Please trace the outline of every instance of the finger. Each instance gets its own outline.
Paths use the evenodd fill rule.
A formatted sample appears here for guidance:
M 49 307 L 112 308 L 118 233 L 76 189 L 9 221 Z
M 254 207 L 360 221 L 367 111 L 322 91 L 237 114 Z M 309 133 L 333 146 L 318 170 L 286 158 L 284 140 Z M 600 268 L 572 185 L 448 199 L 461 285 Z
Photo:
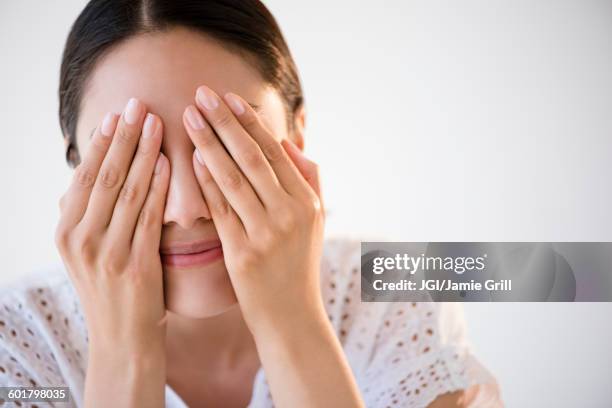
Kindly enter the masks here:
M 79 223 L 85 213 L 94 183 L 98 174 L 100 167 L 112 141 L 112 137 L 116 127 L 119 115 L 109 112 L 102 121 L 102 124 L 95 129 L 82 161 L 77 167 L 74 172 L 70 186 L 60 201 L 61 221 L 66 226 L 74 226 Z
M 225 149 L 210 126 L 205 121 L 196 106 L 191 105 L 184 111 L 183 120 L 187 132 L 210 172 L 213 178 L 226 198 L 241 220 L 247 231 L 255 231 L 262 223 L 265 215 L 264 208 L 249 182 Z
M 278 200 L 283 190 L 270 164 L 258 144 L 247 132 L 236 118 L 228 106 L 209 88 L 201 85 L 196 92 L 196 102 L 200 110 L 232 157 L 255 190 L 262 203 L 266 206 Z
M 225 98 L 241 125 L 258 144 L 268 160 L 282 186 L 290 195 L 299 197 L 303 195 L 307 186 L 305 182 L 281 145 L 266 128 L 259 116 L 251 106 L 239 96 L 235 94 L 227 93 Z
M 210 211 L 216 228 L 223 245 L 227 245 L 226 250 L 231 249 L 228 247 L 239 247 L 238 243 L 242 241 L 246 235 L 244 227 L 237 215 L 223 194 L 207 167 L 198 155 L 197 148 L 194 152 L 193 162 L 196 176 L 207 204 Z
M 133 97 L 128 103 L 120 119 L 114 134 L 112 143 L 107 154 L 104 159 L 96 179 L 87 209 L 82 222 L 87 225 L 90 230 L 101 230 L 107 227 L 111 219 L 116 201 L 129 169 L 140 137 L 145 111 L 143 104 Z
M 311 191 L 315 194 L 317 199 L 312 198 L 314 203 L 318 200 L 318 206 L 323 210 L 323 214 L 325 214 L 325 207 L 320 184 L 320 174 L 318 165 L 314 162 L 306 158 L 302 151 L 291 141 L 283 139 L 281 143 L 283 147 L 302 176 L 312 190 Z
M 112 216 L 108 230 L 114 241 L 122 245 L 127 245 L 131 242 L 138 217 L 148 192 L 151 179 L 159 156 L 162 137 L 162 124 L 160 118 L 148 112 L 145 119 L 142 133 L 137 150 L 125 181 L 120 191 Z
M 138 256 L 149 256 L 158 255 L 159 251 L 166 198 L 169 184 L 170 168 L 169 162 L 165 155 L 160 152 L 155 163 L 154 170 L 145 200 L 140 210 L 136 225 L 132 242 L 132 248 Z
M 317 164 L 307 158 L 299 148 L 291 141 L 287 139 L 282 139 L 281 144 L 301 174 L 320 199 L 321 197 L 320 179 L 319 170 Z

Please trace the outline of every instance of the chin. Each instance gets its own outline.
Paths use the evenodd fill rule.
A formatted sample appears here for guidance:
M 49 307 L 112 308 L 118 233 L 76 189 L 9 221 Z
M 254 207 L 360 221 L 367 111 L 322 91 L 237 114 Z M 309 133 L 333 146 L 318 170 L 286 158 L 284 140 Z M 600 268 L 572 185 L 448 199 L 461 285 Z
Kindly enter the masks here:
M 165 301 L 167 310 L 183 317 L 200 319 L 211 317 L 224 313 L 237 304 L 237 299 L 223 260 L 223 258 L 214 263 L 200 268 L 177 268 L 164 266 L 164 289 Z

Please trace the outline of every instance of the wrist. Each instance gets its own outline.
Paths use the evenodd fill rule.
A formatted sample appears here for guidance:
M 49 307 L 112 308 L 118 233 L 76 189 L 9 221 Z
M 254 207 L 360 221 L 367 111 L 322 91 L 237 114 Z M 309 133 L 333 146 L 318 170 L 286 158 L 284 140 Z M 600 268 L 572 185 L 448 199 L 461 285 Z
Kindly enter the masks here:
M 87 368 L 85 391 L 85 406 L 98 407 L 114 406 L 137 407 L 144 406 L 161 408 L 164 395 L 166 379 L 166 363 L 164 354 L 145 352 L 123 353 L 91 348 Z
M 351 406 L 360 407 L 364 405 L 360 400 L 358 388 L 342 346 L 323 307 L 323 312 L 318 311 L 302 315 L 294 320 L 295 325 L 276 325 L 277 330 L 266 332 L 255 340 L 262 365 L 266 371 L 272 394 L 280 401 L 302 401 L 303 406 L 322 406 L 322 404 L 333 406 Z M 344 401 L 335 405 L 332 401 L 337 399 Z
M 133 370 L 137 371 L 149 369 L 158 369 L 165 366 L 165 349 L 162 344 L 147 344 L 136 347 L 119 344 L 99 344 L 94 341 L 90 341 L 88 349 L 88 360 L 95 363 L 99 366 L 118 367 L 116 366 L 124 367 L 128 366 Z
M 252 332 L 255 341 L 258 346 L 263 345 L 267 347 L 275 348 L 289 346 L 294 346 L 304 342 L 331 336 L 335 337 L 334 330 L 329 321 L 328 316 L 321 299 L 318 296 L 316 300 L 307 304 L 296 304 L 297 307 L 284 309 L 277 314 L 274 319 L 260 322 Z
M 165 354 L 165 346 L 166 330 L 165 326 L 151 327 L 139 327 L 132 325 L 132 330 L 126 330 L 125 327 L 109 329 L 105 327 L 88 327 L 88 350 L 90 355 L 98 355 L 108 358 L 112 356 L 129 359 L 142 360 L 149 356 Z

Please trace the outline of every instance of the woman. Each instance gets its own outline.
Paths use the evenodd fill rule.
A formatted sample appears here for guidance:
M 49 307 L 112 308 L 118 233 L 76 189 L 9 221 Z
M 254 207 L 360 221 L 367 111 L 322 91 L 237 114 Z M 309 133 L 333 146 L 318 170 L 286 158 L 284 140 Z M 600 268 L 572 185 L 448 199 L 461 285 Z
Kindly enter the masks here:
M 76 168 L 71 185 L 60 201 L 61 214 L 55 240 L 65 265 L 57 272 L 3 291 L 0 321 L 0 383 L 7 386 L 69 386 L 73 406 L 167 406 L 280 407 L 493 406 L 498 404 L 496 383 L 467 351 L 460 315 L 448 305 L 432 303 L 361 303 L 359 295 L 359 241 L 323 240 L 324 214 L 317 166 L 303 155 L 305 110 L 297 69 L 275 20 L 259 1 L 199 0 L 91 0 L 76 21 L 65 45 L 60 78 L 60 120 L 66 143 L 68 163 Z

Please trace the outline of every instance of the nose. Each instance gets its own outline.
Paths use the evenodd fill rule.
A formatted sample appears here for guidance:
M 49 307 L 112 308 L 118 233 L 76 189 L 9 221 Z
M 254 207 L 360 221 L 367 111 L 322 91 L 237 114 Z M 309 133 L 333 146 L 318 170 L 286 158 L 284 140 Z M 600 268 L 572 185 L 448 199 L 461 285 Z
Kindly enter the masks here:
M 171 172 L 163 221 L 164 225 L 175 223 L 185 230 L 191 229 L 198 220 L 210 220 L 211 216 L 197 180 L 190 160 L 170 160 L 171 166 Z

